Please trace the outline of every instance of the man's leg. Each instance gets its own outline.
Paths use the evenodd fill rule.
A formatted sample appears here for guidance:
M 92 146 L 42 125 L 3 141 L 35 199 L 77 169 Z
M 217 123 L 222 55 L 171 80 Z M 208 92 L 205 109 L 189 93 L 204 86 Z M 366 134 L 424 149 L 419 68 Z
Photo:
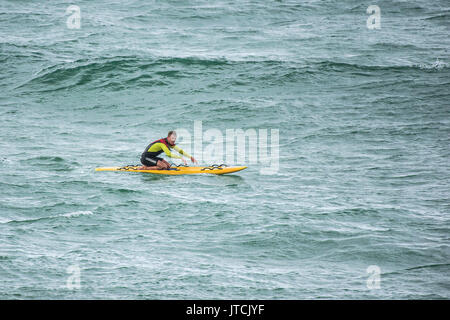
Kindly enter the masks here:
M 137 169 L 139 170 L 157 170 L 161 169 L 157 166 L 142 166 Z
M 171 166 L 170 165 L 167 161 L 163 160 L 158 160 L 157 164 L 158 168 L 158 169 L 162 170 L 167 169 Z
M 149 158 L 145 157 L 147 158 L 141 158 L 141 163 L 144 165 L 140 167 L 139 166 L 138 170 L 159 170 L 160 168 L 157 164 L 157 163 L 156 159 Z
M 171 167 L 171 164 L 166 161 L 167 160 L 162 160 L 165 165 L 166 165 L 167 169 Z

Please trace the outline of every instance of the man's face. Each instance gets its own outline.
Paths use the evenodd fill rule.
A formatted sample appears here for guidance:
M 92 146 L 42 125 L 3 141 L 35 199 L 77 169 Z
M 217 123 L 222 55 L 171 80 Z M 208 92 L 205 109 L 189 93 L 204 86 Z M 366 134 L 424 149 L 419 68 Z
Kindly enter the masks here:
M 177 137 L 175 134 L 171 134 L 173 135 L 168 136 L 168 139 L 169 143 L 173 145 L 173 143 L 174 145 Z

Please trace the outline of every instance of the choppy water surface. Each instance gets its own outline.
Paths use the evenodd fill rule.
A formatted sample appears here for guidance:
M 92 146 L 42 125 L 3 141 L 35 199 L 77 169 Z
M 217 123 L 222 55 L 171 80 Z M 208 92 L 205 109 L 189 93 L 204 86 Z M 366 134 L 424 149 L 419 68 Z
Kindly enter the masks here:
M 449 6 L 447 1 L 377 1 L 381 11 L 381 30 L 367 29 L 367 5 L 357 1 L 127 1 L 2 1 L 0 5 L 0 298 L 7 299 L 170 299 L 315 299 L 425 299 L 450 297 L 449 252 L 449 120 Z M 279 129 L 279 169 L 276 175 L 260 175 L 261 163 L 250 165 L 248 169 L 229 176 L 164 176 L 94 171 L 95 167 L 137 163 L 144 146 L 175 128 L 183 128 L 194 134 L 194 120 L 202 121 L 203 129 Z M 81 29 L 68 29 L 66 9 L 73 3 L 81 9 Z M 79 271 L 80 288 L 70 289 L 70 284 Z

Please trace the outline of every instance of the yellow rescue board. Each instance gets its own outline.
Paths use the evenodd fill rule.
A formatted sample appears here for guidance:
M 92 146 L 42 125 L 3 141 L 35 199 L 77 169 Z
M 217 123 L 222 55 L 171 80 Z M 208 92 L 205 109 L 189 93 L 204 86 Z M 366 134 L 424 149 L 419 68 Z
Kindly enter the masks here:
M 223 166 L 217 166 L 195 167 L 184 167 L 182 166 L 178 167 L 174 167 L 168 170 L 138 170 L 139 166 L 127 166 L 123 167 L 108 167 L 96 168 L 95 171 L 111 171 L 134 172 L 151 173 L 158 174 L 173 175 L 196 174 L 203 174 L 205 173 L 218 175 L 231 173 L 235 172 L 240 171 L 247 168 L 246 166 L 229 166 L 231 167 Z

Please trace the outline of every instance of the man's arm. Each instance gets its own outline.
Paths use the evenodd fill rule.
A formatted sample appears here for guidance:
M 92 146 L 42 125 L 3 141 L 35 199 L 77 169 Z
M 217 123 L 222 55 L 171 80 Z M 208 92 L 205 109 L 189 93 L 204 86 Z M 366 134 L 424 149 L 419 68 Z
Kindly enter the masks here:
M 162 144 L 161 143 L 161 147 L 162 149 L 168 157 L 180 159 L 182 159 L 182 157 L 172 153 L 167 147 L 166 145 Z
M 192 156 L 187 153 L 183 150 L 177 146 L 175 146 L 172 148 L 181 154 L 189 158 L 192 158 Z

